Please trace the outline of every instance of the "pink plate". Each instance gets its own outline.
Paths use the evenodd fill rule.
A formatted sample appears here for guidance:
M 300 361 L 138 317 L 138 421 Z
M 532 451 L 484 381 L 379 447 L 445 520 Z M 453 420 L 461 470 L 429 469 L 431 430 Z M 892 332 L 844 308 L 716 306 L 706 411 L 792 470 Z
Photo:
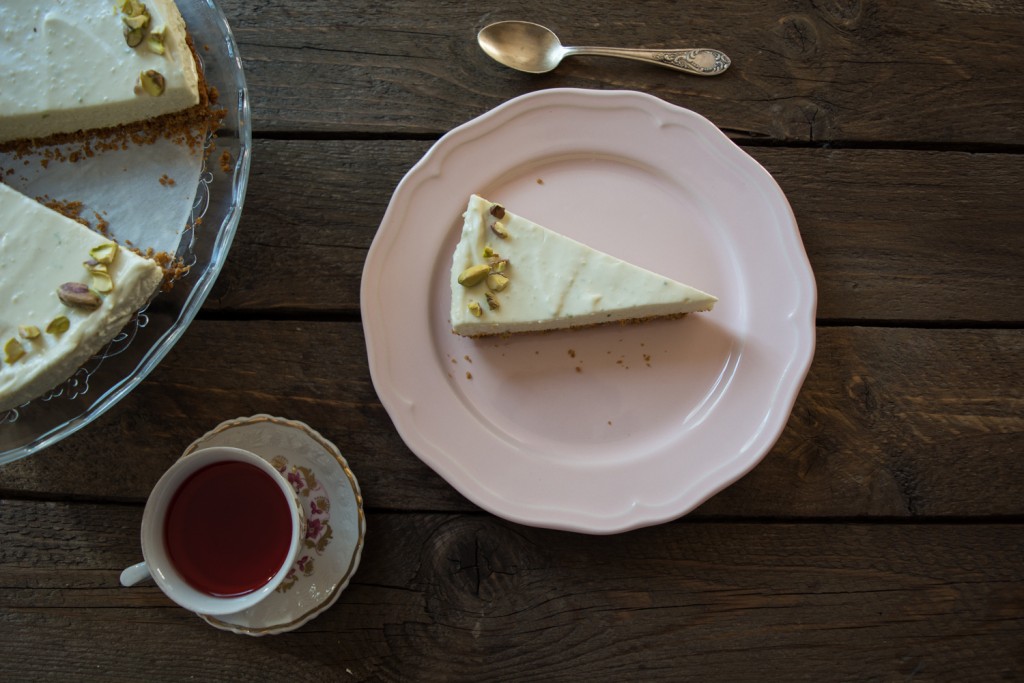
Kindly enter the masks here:
M 589 533 L 614 533 L 670 520 L 685 514 L 757 465 L 781 434 L 812 359 L 815 337 L 816 286 L 789 203 L 771 176 L 703 116 L 638 92 L 552 89 L 518 97 L 444 135 L 399 183 L 364 265 L 360 305 L 372 379 L 381 400 L 409 448 L 471 501 L 494 514 L 524 524 Z M 467 339 L 452 334 L 448 318 L 450 258 L 460 234 L 462 210 L 473 192 L 601 250 L 712 293 L 721 299 L 713 311 L 672 320 L 504 338 Z

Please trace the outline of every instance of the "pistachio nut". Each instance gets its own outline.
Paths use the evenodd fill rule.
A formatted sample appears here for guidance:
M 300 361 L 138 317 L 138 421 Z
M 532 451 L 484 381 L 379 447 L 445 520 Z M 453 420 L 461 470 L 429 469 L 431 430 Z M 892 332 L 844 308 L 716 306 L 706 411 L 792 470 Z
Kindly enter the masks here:
M 490 225 L 490 229 L 501 239 L 506 239 L 510 236 L 504 224 L 499 221 L 496 221 Z
M 103 294 L 111 292 L 114 288 L 112 280 L 110 276 L 107 272 L 98 270 L 91 271 L 92 276 L 91 281 L 91 289 L 96 292 Z
M 490 292 L 485 292 L 485 296 L 488 306 L 491 310 L 495 310 L 500 307 L 499 303 L 496 297 Z
M 145 31 L 141 28 L 133 29 L 126 30 L 124 34 L 127 45 L 134 48 L 143 42 Z
M 503 275 L 495 273 L 487 275 L 486 284 L 491 291 L 498 292 L 502 291 L 509 285 L 509 278 Z
M 146 13 L 133 16 L 122 16 L 122 20 L 124 24 L 130 31 L 133 30 L 143 29 L 148 25 L 150 17 Z
M 67 306 L 91 309 L 98 308 L 102 301 L 101 298 L 86 285 L 79 282 L 69 282 L 61 285 L 57 291 L 59 299 Z
M 166 87 L 166 81 L 163 75 L 154 70 L 148 70 L 140 73 L 140 82 L 143 90 L 152 96 L 158 96 L 162 95 Z
M 40 331 L 38 327 L 30 325 L 24 325 L 18 327 L 19 336 L 26 339 L 32 339 L 36 338 L 40 335 Z
M 151 31 L 146 38 L 146 47 L 152 52 L 159 55 L 165 55 L 164 27 L 162 29 Z
M 137 0 L 123 0 L 120 4 L 120 11 L 127 16 L 138 16 L 147 12 L 147 9 L 144 3 L 142 3 Z
M 12 338 L 8 340 L 4 346 L 4 359 L 8 364 L 12 364 L 24 355 L 24 349 L 20 342 L 15 338 Z
M 69 319 L 64 316 L 58 316 L 51 321 L 47 326 L 46 331 L 48 334 L 59 335 L 65 332 L 69 329 L 70 323 Z
M 93 260 L 101 264 L 111 264 L 116 258 L 119 248 L 117 242 L 107 242 L 92 248 L 89 253 Z
M 466 287 L 471 287 L 478 284 L 484 280 L 490 271 L 490 266 L 485 264 L 478 264 L 470 267 L 464 270 L 458 277 L 458 283 Z
M 471 301 L 468 305 L 468 309 L 473 316 L 479 317 L 483 314 L 483 310 L 479 303 L 475 301 Z

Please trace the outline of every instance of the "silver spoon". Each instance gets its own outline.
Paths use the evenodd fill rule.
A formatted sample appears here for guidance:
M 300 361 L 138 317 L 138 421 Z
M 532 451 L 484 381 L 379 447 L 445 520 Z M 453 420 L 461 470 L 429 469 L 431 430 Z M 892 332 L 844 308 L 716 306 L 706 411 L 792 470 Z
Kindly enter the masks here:
M 511 68 L 530 73 L 546 73 L 556 68 L 564 57 L 575 55 L 592 55 L 624 58 L 656 64 L 695 75 L 712 76 L 722 74 L 731 64 L 730 58 L 719 50 L 700 48 L 663 50 L 632 49 L 597 47 L 563 47 L 557 36 L 544 26 L 524 21 L 502 21 L 485 26 L 478 34 L 478 42 L 484 52 L 497 61 Z

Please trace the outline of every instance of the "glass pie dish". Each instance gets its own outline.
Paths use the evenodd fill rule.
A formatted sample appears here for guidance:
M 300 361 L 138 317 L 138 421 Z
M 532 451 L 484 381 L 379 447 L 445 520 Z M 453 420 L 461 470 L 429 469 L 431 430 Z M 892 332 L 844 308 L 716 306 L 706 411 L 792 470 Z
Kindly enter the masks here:
M 248 97 L 240 56 L 225 15 L 213 0 L 177 0 L 208 83 L 218 92 L 216 106 L 225 111 L 221 126 L 214 134 L 206 134 L 203 155 L 193 151 L 195 171 L 183 176 L 190 181 L 165 194 L 161 202 L 177 202 L 176 210 L 187 219 L 183 229 L 177 229 L 170 235 L 147 235 L 145 231 L 161 222 L 145 223 L 131 234 L 133 243 L 166 251 L 189 270 L 167 291 L 163 291 L 133 317 L 119 334 L 64 382 L 38 398 L 0 414 L 0 464 L 15 461 L 54 444 L 91 423 L 125 397 L 157 366 L 186 330 L 205 301 L 225 261 L 240 218 L 249 172 L 251 148 L 251 122 Z M 81 200 L 88 207 L 91 189 L 76 169 L 59 176 L 61 164 L 37 165 L 42 178 L 21 178 L 24 183 L 59 183 L 61 196 Z M 121 182 L 121 191 L 130 192 L 142 179 L 129 172 Z M 19 177 L 4 179 L 18 190 Z M 176 185 L 165 175 L 160 185 Z M 136 150 L 128 154 L 154 154 Z M 119 241 L 124 233 L 115 232 Z

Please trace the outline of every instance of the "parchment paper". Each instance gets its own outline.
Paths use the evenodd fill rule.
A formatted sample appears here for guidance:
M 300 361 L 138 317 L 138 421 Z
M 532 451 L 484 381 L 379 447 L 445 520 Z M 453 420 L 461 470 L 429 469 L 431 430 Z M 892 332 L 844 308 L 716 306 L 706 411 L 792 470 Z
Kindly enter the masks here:
M 81 216 L 95 228 L 100 223 L 97 214 L 108 224 L 106 233 L 121 244 L 130 243 L 133 247 L 175 254 L 192 210 L 202 166 L 202 150 L 161 138 L 152 144 L 129 144 L 128 149 L 97 152 L 76 162 L 52 160 L 43 165 L 44 151 L 18 158 L 12 153 L 0 153 L 0 173 L 5 184 L 33 198 L 47 197 L 60 202 L 82 202 Z M 66 157 L 82 145 L 70 145 L 60 148 Z

